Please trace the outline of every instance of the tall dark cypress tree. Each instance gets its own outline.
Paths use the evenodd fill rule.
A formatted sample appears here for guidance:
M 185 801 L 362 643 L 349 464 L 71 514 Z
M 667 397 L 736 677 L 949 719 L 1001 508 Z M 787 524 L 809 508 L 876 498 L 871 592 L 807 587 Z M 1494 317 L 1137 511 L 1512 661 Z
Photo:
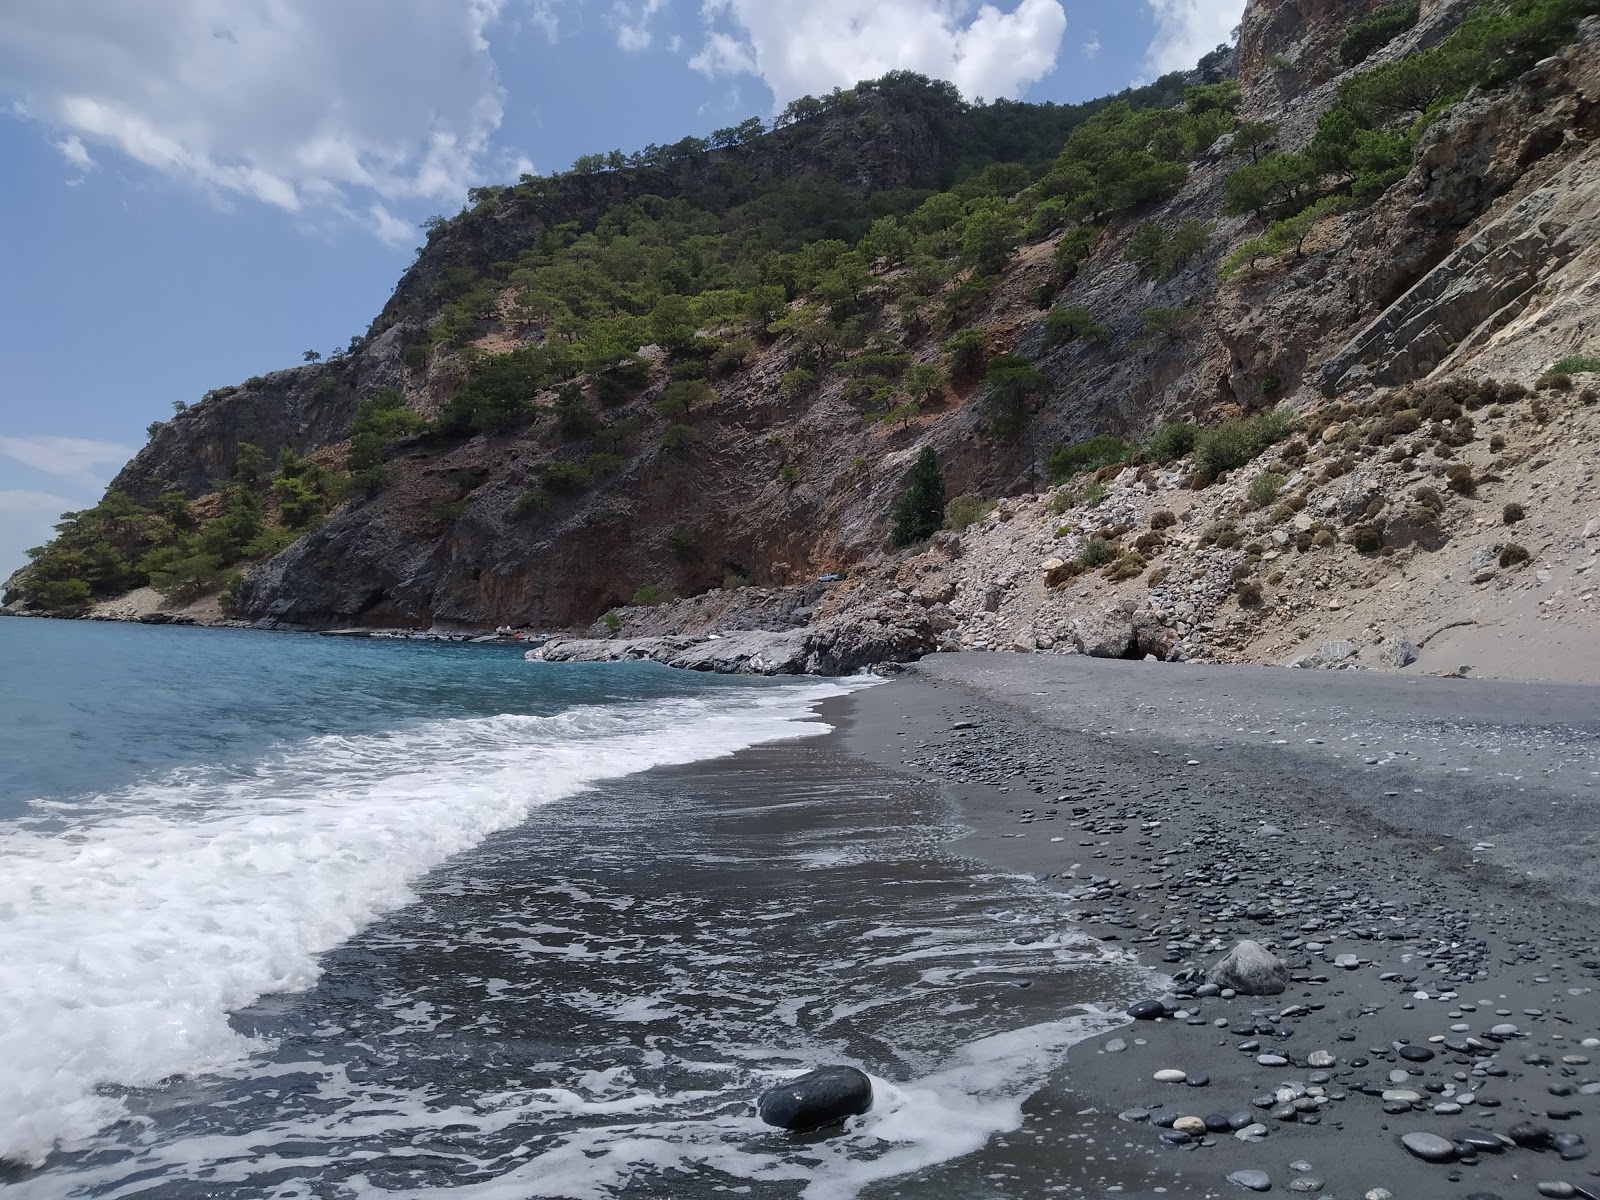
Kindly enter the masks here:
M 945 497 L 942 473 L 935 453 L 931 446 L 924 446 L 915 465 L 910 484 L 896 505 L 892 538 L 895 546 L 905 546 L 929 537 L 941 527 L 944 519 Z

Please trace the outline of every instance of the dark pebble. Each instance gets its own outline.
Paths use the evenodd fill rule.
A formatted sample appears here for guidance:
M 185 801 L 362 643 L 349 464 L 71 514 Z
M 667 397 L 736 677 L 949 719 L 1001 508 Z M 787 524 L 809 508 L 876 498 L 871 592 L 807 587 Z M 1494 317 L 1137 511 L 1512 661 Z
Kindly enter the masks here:
M 1512 1126 L 1507 1132 L 1509 1137 L 1517 1144 L 1525 1148 L 1540 1148 L 1550 1145 L 1553 1139 L 1551 1131 L 1527 1122 L 1523 1122 Z
M 1168 1010 L 1163 1001 L 1151 999 L 1137 1002 L 1129 1006 L 1126 1011 L 1128 1016 L 1137 1020 L 1154 1020 L 1165 1016 Z

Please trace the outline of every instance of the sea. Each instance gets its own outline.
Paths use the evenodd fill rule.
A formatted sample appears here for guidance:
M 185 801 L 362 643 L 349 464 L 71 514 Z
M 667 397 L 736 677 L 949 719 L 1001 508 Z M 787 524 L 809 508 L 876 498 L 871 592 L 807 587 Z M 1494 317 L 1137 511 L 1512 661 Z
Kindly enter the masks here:
M 858 680 L 754 680 L 697 675 L 648 664 L 543 664 L 509 647 L 156 626 L 0 619 L 0 1195 L 19 1198 L 433 1198 L 992 1197 L 1038 1194 L 1008 1165 L 1045 1088 L 1058 1086 L 1068 1047 L 1120 1023 L 1129 965 L 1073 925 L 1059 894 L 956 853 L 959 816 L 936 788 L 852 757 L 831 729 Z M 761 1091 L 812 1067 L 853 1063 L 874 1077 L 874 1107 L 841 1127 L 798 1136 L 761 1125 L 752 1103 Z

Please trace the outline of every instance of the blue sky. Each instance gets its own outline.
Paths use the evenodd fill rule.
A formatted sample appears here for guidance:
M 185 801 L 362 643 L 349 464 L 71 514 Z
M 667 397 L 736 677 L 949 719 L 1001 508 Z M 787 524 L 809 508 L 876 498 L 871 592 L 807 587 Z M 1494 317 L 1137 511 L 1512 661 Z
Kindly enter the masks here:
M 326 353 L 367 327 L 420 243 L 419 222 L 460 208 L 467 186 L 563 169 L 582 153 L 663 143 L 772 113 L 793 98 L 903 67 L 956 82 L 968 97 L 1085 100 L 1193 63 L 1237 24 L 1243 0 L 546 0 L 62 0 L 8 0 L 0 9 L 0 216 L 7 232 L 0 315 L 0 577 L 22 563 L 62 510 L 90 505 L 155 422 L 211 388 L 296 363 L 306 348 Z

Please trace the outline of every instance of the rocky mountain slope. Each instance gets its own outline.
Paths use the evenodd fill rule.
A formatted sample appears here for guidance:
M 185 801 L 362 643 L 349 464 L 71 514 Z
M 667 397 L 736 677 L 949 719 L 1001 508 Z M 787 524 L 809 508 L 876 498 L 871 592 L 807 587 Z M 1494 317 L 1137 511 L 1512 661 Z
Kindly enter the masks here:
M 225 597 L 234 619 L 304 626 L 585 628 L 605 639 L 803 627 L 781 669 L 839 669 L 954 645 L 1273 660 L 1352 632 L 1375 659 L 1404 636 L 1439 649 L 1444 627 L 1488 616 L 1538 582 L 1518 629 L 1574 620 L 1568 640 L 1587 629 L 1581 576 L 1592 489 L 1590 390 L 1600 197 L 1600 23 L 1558 3 L 1559 52 L 1444 107 L 1431 104 L 1429 65 L 1484 21 L 1467 3 L 1425 3 L 1352 66 L 1340 61 L 1374 5 L 1263 0 L 1248 6 L 1236 55 L 1211 56 L 1201 74 L 1132 98 L 1146 109 L 1043 113 L 1005 131 L 943 90 L 885 82 L 790 116 L 775 133 L 723 131 L 712 146 L 655 147 L 638 162 L 479 192 L 464 215 L 440 225 L 372 329 L 343 356 L 217 392 L 164 426 L 112 486 L 141 506 L 178 494 L 204 518 L 237 501 L 241 444 L 331 473 L 350 468 L 377 396 L 396 397 L 416 419 L 391 427 L 360 485 L 327 494 L 328 516 L 279 538 Z M 805 226 L 770 279 L 805 271 L 809 247 L 839 238 L 814 279 L 793 278 L 754 325 L 701 296 L 688 332 L 674 335 L 660 315 L 616 318 L 639 354 L 594 361 L 572 388 L 557 367 L 524 379 L 516 420 L 456 419 L 501 364 L 559 357 L 565 338 L 596 342 L 596 324 L 564 326 L 528 279 L 547 279 L 571 231 L 716 190 L 754 205 L 788 172 L 861 217 L 850 227 Z M 1335 113 L 1372 78 L 1424 94 L 1414 110 L 1358 136 L 1349 176 L 1375 157 L 1403 164 L 1371 185 L 1324 171 L 1255 205 L 1239 203 L 1243 176 L 1324 154 Z M 889 551 L 890 517 L 920 449 L 936 449 L 947 494 L 1000 501 L 994 513 L 962 531 L 975 501 L 923 550 Z M 1257 455 L 1210 470 L 1185 447 L 1161 457 L 1140 441 L 1186 420 L 1208 428 L 1271 409 L 1295 415 Z M 1121 132 L 1158 113 L 1141 132 L 1163 186 L 1110 201 L 1074 181 L 1128 152 L 1110 143 L 1074 160 L 1073 148 L 1115 116 Z M 1072 463 L 1050 453 L 1110 434 L 1125 450 L 1052 489 Z M 954 233 L 926 232 L 936 189 L 953 186 L 967 216 Z M 999 263 L 983 262 L 982 214 L 999 212 L 1012 234 Z M 1037 371 L 1008 397 L 983 358 Z M 885 211 L 920 239 L 908 252 L 871 220 Z M 964 373 L 950 344 L 975 330 L 980 368 Z M 26 571 L 7 586 L 13 610 L 39 603 Z M 276 476 L 266 526 L 299 494 Z M 1515 541 L 1531 560 L 1499 567 L 1500 544 Z M 952 377 L 911 396 L 916 369 Z M 1545 376 L 1563 358 L 1577 362 L 1567 386 Z M 650 254 L 647 229 L 635 224 L 629 253 Z M 825 572 L 848 572 L 840 585 L 809 585 Z M 1523 505 L 1509 528 L 1494 503 Z M 994 162 L 1028 164 L 1008 180 Z

